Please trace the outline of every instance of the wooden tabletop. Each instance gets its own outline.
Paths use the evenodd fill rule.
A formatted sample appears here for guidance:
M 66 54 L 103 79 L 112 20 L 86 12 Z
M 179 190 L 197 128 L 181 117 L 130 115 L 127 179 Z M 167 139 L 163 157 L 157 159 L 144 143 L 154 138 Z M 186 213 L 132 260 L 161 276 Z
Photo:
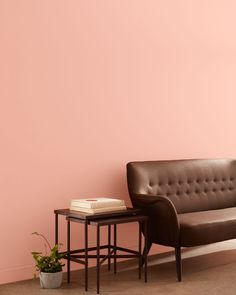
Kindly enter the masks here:
M 148 217 L 146 216 L 141 215 L 138 215 L 134 216 L 119 216 L 116 218 L 106 218 L 93 220 L 89 223 L 92 225 L 97 225 L 101 226 L 108 225 L 116 224 L 129 223 L 139 221 L 144 221 L 148 219 Z M 68 218 L 70 218 L 69 216 Z
M 115 211 L 107 212 L 92 214 L 72 210 L 68 209 L 58 209 L 54 210 L 54 213 L 59 215 L 63 215 L 67 217 L 70 217 L 85 220 L 92 220 L 106 218 L 111 218 L 121 216 L 129 216 L 136 215 L 142 211 L 140 209 L 128 208 L 126 209 L 128 210 Z

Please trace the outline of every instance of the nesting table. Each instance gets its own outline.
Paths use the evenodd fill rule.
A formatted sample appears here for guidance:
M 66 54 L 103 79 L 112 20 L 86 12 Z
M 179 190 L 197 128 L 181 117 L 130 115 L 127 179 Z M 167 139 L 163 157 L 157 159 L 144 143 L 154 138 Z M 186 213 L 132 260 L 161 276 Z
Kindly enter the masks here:
M 55 244 L 59 244 L 59 224 L 58 219 L 59 215 L 64 216 L 67 222 L 67 251 L 64 253 L 67 260 L 67 282 L 70 283 L 70 262 L 72 261 L 84 265 L 85 271 L 85 291 L 88 291 L 88 259 L 96 259 L 97 289 L 97 295 L 100 291 L 100 270 L 101 264 L 107 260 L 108 270 L 111 270 L 111 259 L 113 259 L 113 270 L 115 274 L 117 271 L 117 259 L 122 258 L 137 258 L 138 262 L 138 278 L 141 279 L 141 272 L 142 264 L 144 264 L 144 281 L 147 282 L 147 223 L 148 217 L 141 214 L 139 209 L 128 208 L 126 211 L 111 212 L 95 214 L 87 214 L 80 212 L 67 209 L 60 209 L 54 210 L 55 216 Z M 132 223 L 137 221 L 138 225 L 138 248 L 137 250 L 121 247 L 118 245 L 117 236 L 117 225 L 122 224 Z M 84 247 L 79 249 L 72 250 L 70 246 L 71 238 L 71 233 L 70 228 L 71 222 L 79 223 L 84 225 Z M 88 226 L 96 226 L 96 246 L 90 248 L 88 245 L 89 234 L 88 233 Z M 107 227 L 107 244 L 101 246 L 100 229 L 105 226 Z M 143 255 L 142 252 L 142 230 L 144 234 L 144 246 L 145 244 Z M 91 251 L 96 251 L 96 254 L 90 254 Z M 100 251 L 105 249 L 105 254 Z

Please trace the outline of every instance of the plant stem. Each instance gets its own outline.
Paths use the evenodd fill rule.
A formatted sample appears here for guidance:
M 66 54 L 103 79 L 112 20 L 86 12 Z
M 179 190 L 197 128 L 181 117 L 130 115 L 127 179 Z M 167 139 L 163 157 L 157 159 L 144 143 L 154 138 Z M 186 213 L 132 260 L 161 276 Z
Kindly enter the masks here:
M 51 252 L 52 249 L 50 244 L 46 237 L 42 234 L 38 233 L 38 235 L 42 237 L 44 239 L 48 246 Z

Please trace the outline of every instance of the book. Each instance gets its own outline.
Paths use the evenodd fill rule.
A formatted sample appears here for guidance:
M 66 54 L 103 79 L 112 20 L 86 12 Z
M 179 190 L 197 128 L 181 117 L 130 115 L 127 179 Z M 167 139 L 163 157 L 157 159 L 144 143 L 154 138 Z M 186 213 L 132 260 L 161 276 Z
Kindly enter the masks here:
M 88 208 L 92 209 L 99 208 L 105 208 L 112 207 L 125 206 L 125 204 L 124 200 L 109 198 L 87 198 L 85 199 L 72 199 L 71 202 L 71 206 L 75 206 L 83 208 Z
M 127 207 L 125 206 L 110 207 L 100 208 L 96 208 L 94 209 L 90 208 L 86 208 L 75 206 L 70 206 L 70 210 L 78 211 L 80 212 L 93 214 L 106 212 L 123 211 L 127 210 Z

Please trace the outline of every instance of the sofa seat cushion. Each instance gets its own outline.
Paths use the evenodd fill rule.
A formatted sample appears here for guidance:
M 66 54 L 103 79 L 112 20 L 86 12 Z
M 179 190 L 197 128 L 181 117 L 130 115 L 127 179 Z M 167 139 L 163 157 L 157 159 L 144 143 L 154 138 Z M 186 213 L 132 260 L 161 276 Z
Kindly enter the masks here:
M 192 246 L 202 245 L 221 241 L 236 238 L 236 207 L 223 209 L 213 210 L 196 212 L 180 214 L 178 215 L 180 226 L 180 245 L 185 247 Z

